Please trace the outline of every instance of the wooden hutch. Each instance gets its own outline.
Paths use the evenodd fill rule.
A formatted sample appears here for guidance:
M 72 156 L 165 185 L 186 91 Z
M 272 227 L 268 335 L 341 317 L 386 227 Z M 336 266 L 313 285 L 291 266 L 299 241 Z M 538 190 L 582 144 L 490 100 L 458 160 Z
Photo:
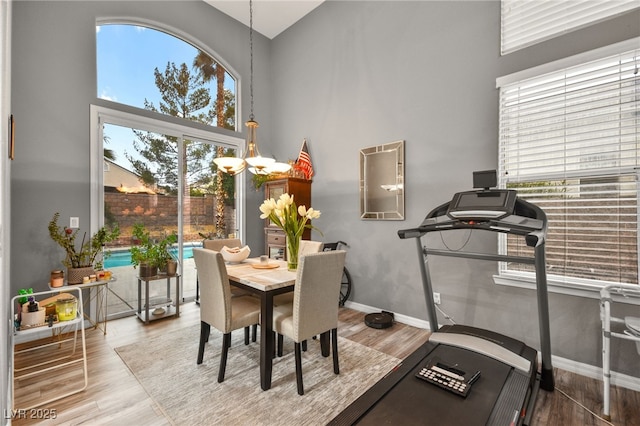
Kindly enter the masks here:
M 290 177 L 268 181 L 264 184 L 265 199 L 273 198 L 277 201 L 280 196 L 285 193 L 292 195 L 297 206 L 304 205 L 308 208 L 312 207 L 311 202 L 311 187 L 312 181 L 298 178 Z M 265 253 L 271 258 L 286 260 L 287 255 L 286 244 L 286 239 L 284 231 L 270 221 L 269 219 L 265 219 Z M 309 240 L 311 236 L 311 230 L 306 228 L 302 235 L 302 239 Z

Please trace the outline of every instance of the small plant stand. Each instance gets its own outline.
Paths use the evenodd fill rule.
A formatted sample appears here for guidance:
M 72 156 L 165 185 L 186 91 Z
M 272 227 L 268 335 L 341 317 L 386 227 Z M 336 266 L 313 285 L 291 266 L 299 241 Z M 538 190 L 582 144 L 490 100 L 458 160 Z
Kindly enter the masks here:
M 179 317 L 180 293 L 180 274 L 175 275 L 157 275 L 149 277 L 142 277 L 138 276 L 137 280 L 138 286 L 138 304 L 136 316 L 147 325 L 151 321 L 172 316 Z M 155 282 L 161 282 L 164 280 L 166 283 L 166 296 L 150 298 L 150 283 Z M 171 297 L 171 280 L 175 278 L 175 301 Z M 162 308 L 164 312 L 158 313 L 154 313 L 154 309 Z M 142 291 L 144 286 L 144 304 Z

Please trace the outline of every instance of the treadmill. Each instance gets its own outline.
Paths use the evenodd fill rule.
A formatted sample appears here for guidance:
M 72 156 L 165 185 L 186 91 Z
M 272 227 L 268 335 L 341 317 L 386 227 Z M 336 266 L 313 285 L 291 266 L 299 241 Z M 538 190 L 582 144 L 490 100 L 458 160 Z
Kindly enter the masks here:
M 545 263 L 546 214 L 538 207 L 517 197 L 516 190 L 489 189 L 496 186 L 496 171 L 474 172 L 474 188 L 482 188 L 455 194 L 452 200 L 432 210 L 417 228 L 399 230 L 398 234 L 401 239 L 415 239 L 417 247 L 424 292 L 432 334 L 429 340 L 332 420 L 331 425 L 429 424 L 498 425 L 516 426 L 529 424 L 539 387 L 549 392 L 555 390 L 550 346 L 549 317 Z M 540 339 L 541 365 L 539 369 L 537 351 L 524 343 L 492 331 L 461 325 L 444 325 L 439 330 L 428 266 L 428 256 L 446 256 L 493 261 L 504 261 L 531 264 L 535 266 Z M 424 247 L 421 238 L 429 232 L 444 232 L 455 229 L 469 229 L 512 234 L 522 236 L 528 246 L 535 250 L 532 257 L 443 250 Z

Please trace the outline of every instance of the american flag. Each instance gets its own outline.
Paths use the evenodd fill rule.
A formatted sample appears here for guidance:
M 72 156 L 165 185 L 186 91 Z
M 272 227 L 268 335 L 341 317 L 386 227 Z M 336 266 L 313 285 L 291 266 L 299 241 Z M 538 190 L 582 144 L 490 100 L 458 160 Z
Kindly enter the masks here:
M 314 174 L 314 172 L 310 156 L 308 151 L 306 138 L 304 140 L 296 163 L 297 167 L 303 171 L 307 180 L 311 179 Z

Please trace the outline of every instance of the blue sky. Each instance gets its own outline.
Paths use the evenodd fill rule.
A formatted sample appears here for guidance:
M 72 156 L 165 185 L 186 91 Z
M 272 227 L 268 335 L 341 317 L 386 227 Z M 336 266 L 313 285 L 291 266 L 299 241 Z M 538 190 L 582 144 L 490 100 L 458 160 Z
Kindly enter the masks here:
M 158 68 L 163 73 L 168 62 L 173 62 L 178 66 L 185 62 L 190 69 L 197 54 L 197 49 L 182 40 L 157 30 L 131 25 L 102 25 L 96 27 L 97 73 L 97 97 L 112 101 L 143 108 L 145 98 L 158 107 L 160 96 L 154 81 L 154 69 Z M 134 136 L 128 128 L 118 132 L 116 126 L 109 126 L 110 142 L 104 146 L 118 153 L 126 149 L 131 154 L 130 143 Z M 128 169 L 132 169 L 122 154 L 118 154 L 115 162 Z M 233 82 L 226 78 L 225 85 L 233 91 Z

